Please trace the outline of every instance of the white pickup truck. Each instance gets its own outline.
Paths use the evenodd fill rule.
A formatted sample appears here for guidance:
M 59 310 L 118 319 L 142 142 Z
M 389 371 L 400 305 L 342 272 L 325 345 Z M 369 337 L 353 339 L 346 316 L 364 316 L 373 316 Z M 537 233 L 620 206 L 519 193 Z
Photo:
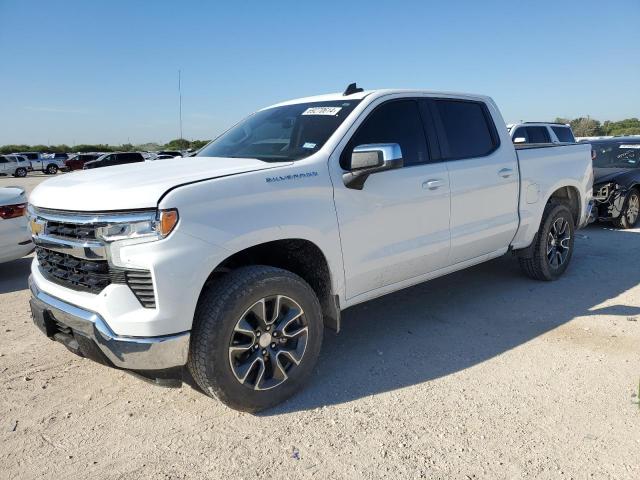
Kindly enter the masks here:
M 157 380 L 179 378 L 185 365 L 204 392 L 239 410 L 256 411 L 275 405 L 293 394 L 310 376 L 319 354 L 325 326 L 338 331 L 342 309 L 512 252 L 530 277 L 552 281 L 564 272 L 572 256 L 575 229 L 587 223 L 591 202 L 592 173 L 590 145 L 579 145 L 514 148 L 496 104 L 486 96 L 401 90 L 363 91 L 352 85 L 343 93 L 292 100 L 256 112 L 207 145 L 196 157 L 135 164 L 73 173 L 44 182 L 32 192 L 28 214 L 37 252 L 30 279 L 34 323 L 46 334 L 80 355 Z

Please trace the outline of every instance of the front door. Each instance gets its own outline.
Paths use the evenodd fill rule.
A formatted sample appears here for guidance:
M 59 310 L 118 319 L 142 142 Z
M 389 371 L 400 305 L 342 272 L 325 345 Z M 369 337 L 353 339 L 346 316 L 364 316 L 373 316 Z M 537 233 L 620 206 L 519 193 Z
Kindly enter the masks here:
M 396 143 L 400 145 L 404 162 L 403 168 L 371 174 L 361 190 L 348 189 L 342 182 L 342 169 L 334 170 L 333 178 L 336 207 L 342 244 L 347 298 L 352 298 L 373 290 L 425 274 L 445 266 L 449 250 L 449 177 L 445 163 L 432 163 L 422 122 L 418 101 L 414 99 L 397 99 L 370 107 L 369 113 L 342 151 L 333 154 L 343 159 L 359 145 L 377 143 Z M 339 160 L 332 156 L 332 162 Z

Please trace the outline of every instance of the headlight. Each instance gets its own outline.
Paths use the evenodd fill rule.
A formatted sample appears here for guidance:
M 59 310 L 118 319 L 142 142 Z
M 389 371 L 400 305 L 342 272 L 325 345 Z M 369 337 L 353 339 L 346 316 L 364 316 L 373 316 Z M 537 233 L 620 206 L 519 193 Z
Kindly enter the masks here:
M 123 240 L 129 240 L 152 241 L 164 238 L 170 234 L 178 223 L 179 216 L 177 210 L 173 209 L 155 211 L 153 212 L 145 212 L 138 214 L 131 214 L 123 215 L 122 221 L 118 220 L 96 228 L 96 237 L 107 242 L 115 242 Z

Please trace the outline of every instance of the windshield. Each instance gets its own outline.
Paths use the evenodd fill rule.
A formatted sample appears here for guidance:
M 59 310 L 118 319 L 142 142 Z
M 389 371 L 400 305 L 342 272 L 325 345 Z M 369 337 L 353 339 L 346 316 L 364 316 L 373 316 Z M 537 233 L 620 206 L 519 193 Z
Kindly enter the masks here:
M 592 143 L 592 149 L 595 156 L 593 160 L 593 166 L 599 168 L 638 168 L 640 165 L 640 139 L 637 143 L 631 142 Z
M 250 116 L 204 147 L 196 156 L 203 156 L 237 158 L 255 158 L 265 161 L 290 161 L 302 159 L 318 151 L 360 101 L 358 100 L 332 101 L 305 103 L 276 107 L 260 111 Z

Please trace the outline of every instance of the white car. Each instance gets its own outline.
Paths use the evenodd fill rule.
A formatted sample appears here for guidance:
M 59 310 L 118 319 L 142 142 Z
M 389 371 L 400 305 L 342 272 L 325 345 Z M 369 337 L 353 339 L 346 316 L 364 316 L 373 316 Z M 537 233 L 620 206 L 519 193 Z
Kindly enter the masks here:
M 514 144 L 551 144 L 577 143 L 574 136 L 570 125 L 558 123 L 532 122 L 520 122 L 522 123 L 508 124 L 507 128 Z
M 573 252 L 574 230 L 586 224 L 590 212 L 592 182 L 591 149 L 588 144 L 515 148 L 495 103 L 486 96 L 407 90 L 362 91 L 352 84 L 342 93 L 292 100 L 256 112 L 204 147 L 196 157 L 118 166 L 54 178 L 40 184 L 31 194 L 29 214 L 37 250 L 30 281 L 34 322 L 44 333 L 84 356 L 155 379 L 179 378 L 185 365 L 205 392 L 240 410 L 257 411 L 279 403 L 296 392 L 312 373 L 321 348 L 324 326 L 339 330 L 342 309 L 513 252 L 527 275 L 538 280 L 555 280 L 567 269 Z
M 11 261 L 22 257 L 29 254 L 34 248 L 28 228 L 27 223 L 27 219 L 25 215 L 27 207 L 27 199 L 24 189 L 17 187 L 0 187 L 0 263 Z
M 13 154 L 22 156 L 28 159 L 33 170 L 36 171 L 41 171 L 46 174 L 53 175 L 65 168 L 64 160 L 68 157 L 63 157 L 54 155 L 54 156 L 47 155 L 40 152 L 20 152 Z
M 0 175 L 19 177 L 26 177 L 30 167 L 30 162 L 25 158 L 19 155 L 0 155 Z

